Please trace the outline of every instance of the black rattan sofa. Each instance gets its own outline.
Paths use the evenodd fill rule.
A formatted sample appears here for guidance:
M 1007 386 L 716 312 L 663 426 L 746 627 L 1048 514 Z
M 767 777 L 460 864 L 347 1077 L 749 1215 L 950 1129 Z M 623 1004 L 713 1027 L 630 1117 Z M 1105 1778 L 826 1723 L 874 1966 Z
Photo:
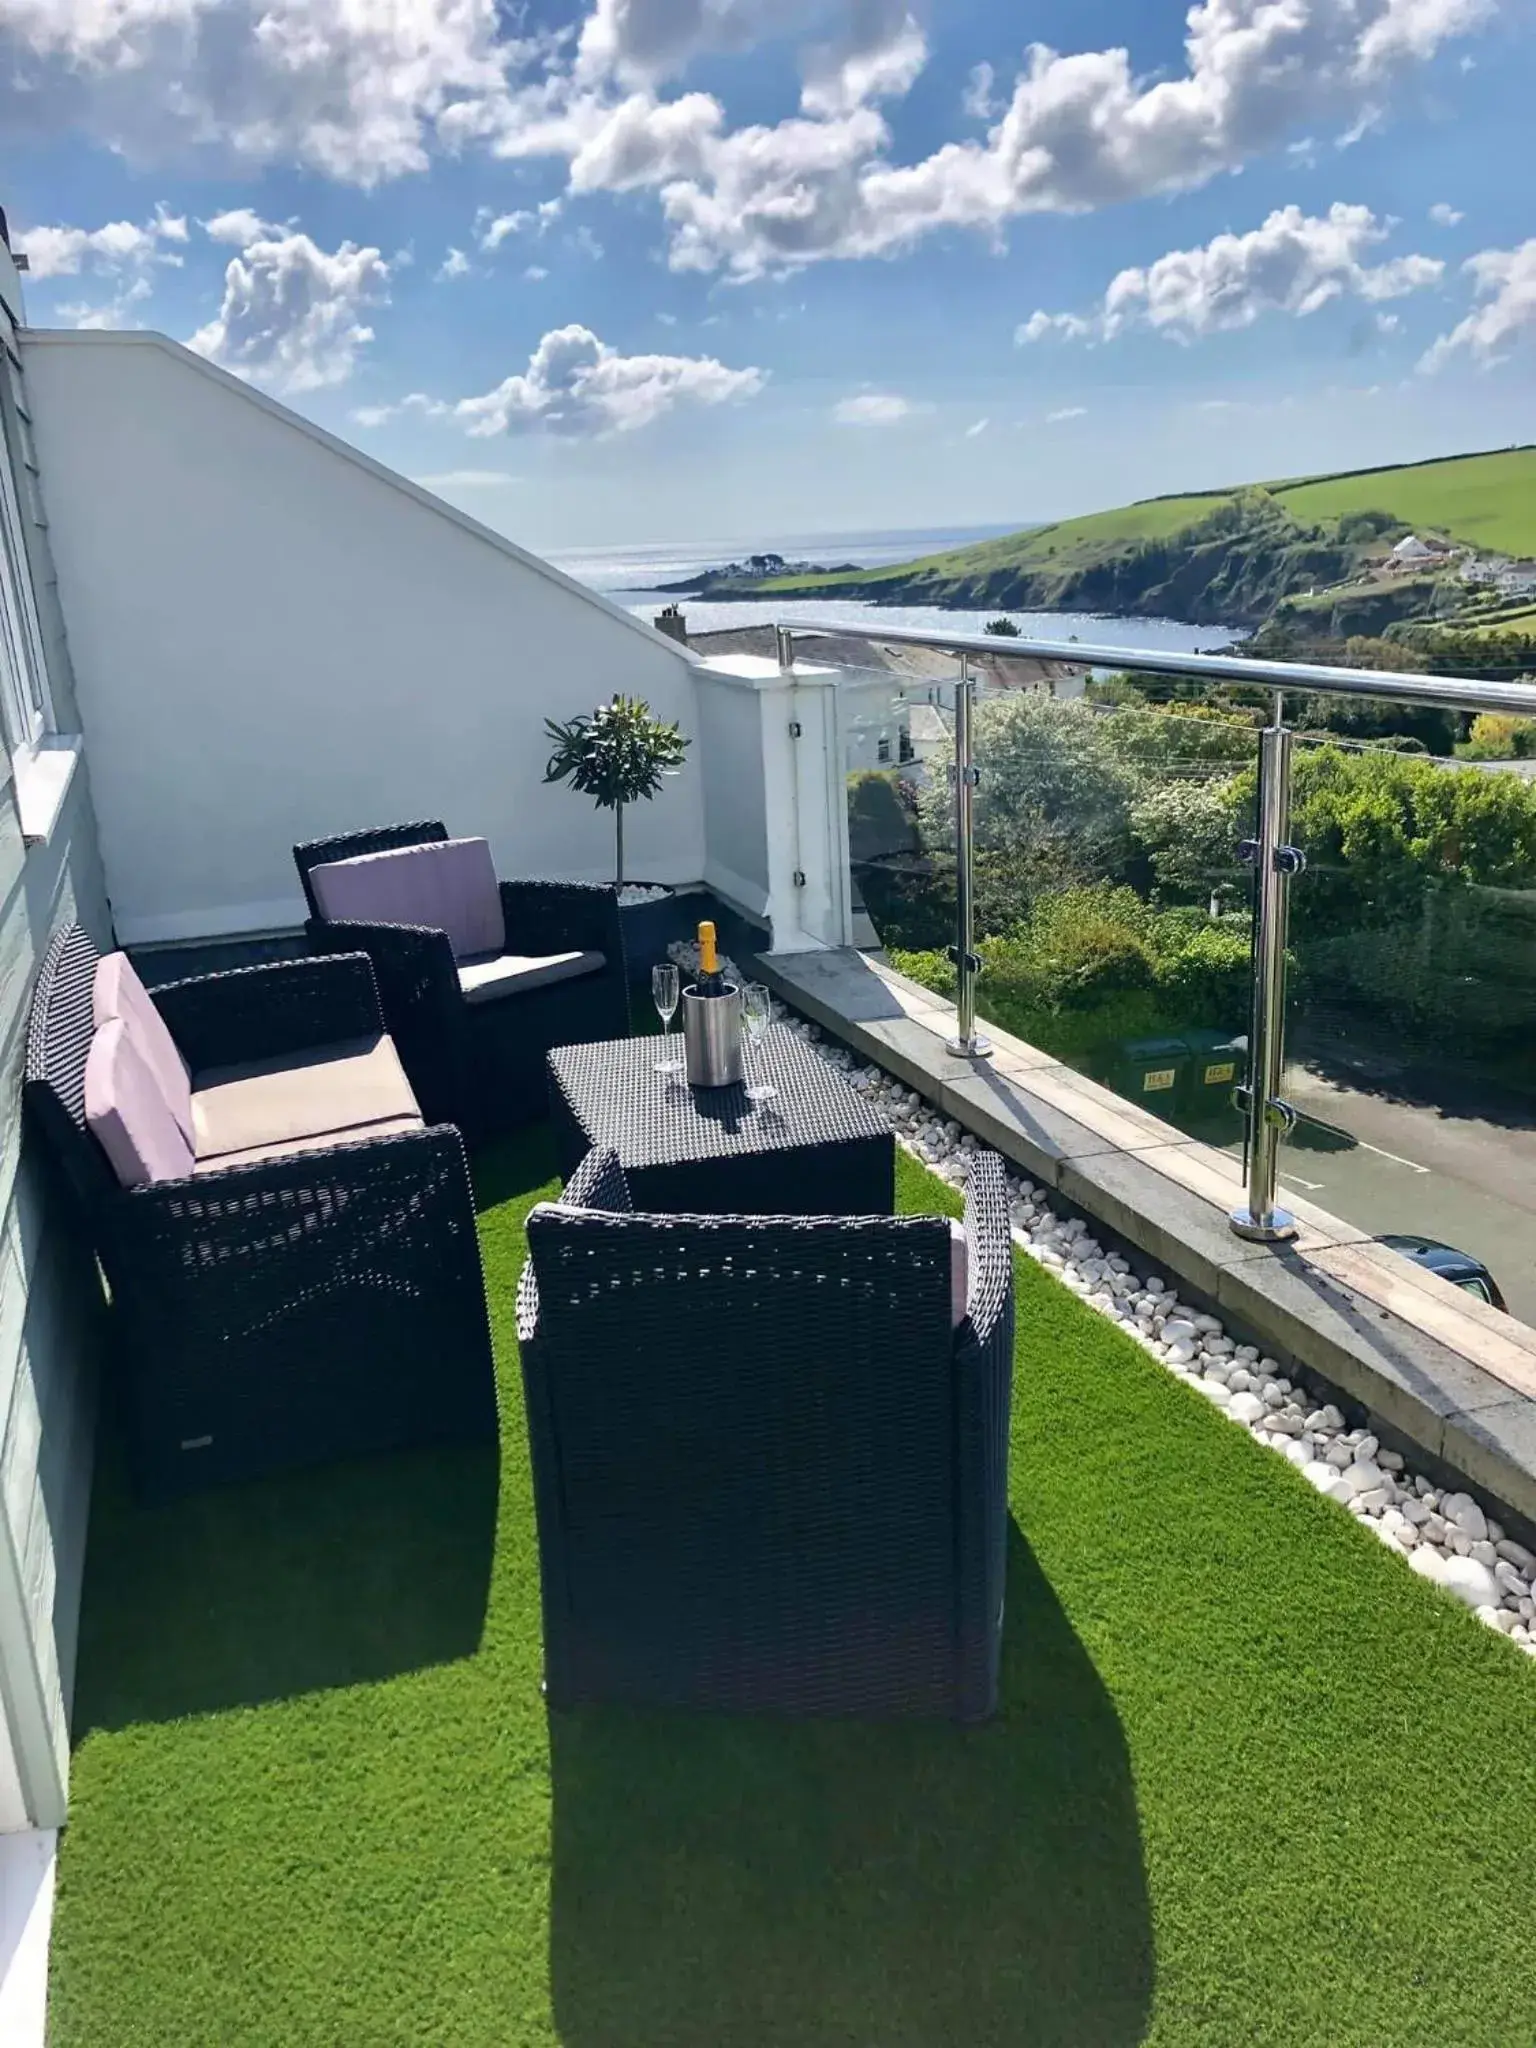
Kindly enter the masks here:
M 497 1423 L 494 1375 L 470 1186 L 461 1138 L 453 1127 L 417 1127 L 225 1166 L 199 1163 L 193 1176 L 124 1187 L 84 1114 L 98 949 L 81 928 L 58 932 L 42 960 L 32 999 L 24 1085 L 25 1108 L 71 1185 L 112 1295 L 109 1389 L 121 1408 L 135 1487 L 154 1500 L 295 1466 L 431 1443 L 494 1439 Z M 382 1020 L 369 961 L 356 955 L 254 967 L 173 983 L 152 995 L 197 1088 L 199 1074 L 309 1066 L 323 1093 L 325 1049 L 381 1044 Z
M 414 924 L 330 920 L 323 914 L 312 879 L 314 869 L 380 852 L 448 841 L 447 829 L 439 820 L 352 833 L 296 846 L 293 851 L 309 909 L 308 938 L 314 952 L 364 950 L 373 962 L 387 1024 L 426 1115 L 455 1122 L 472 1141 L 541 1117 L 547 1112 L 544 1054 L 557 1045 L 627 1037 L 629 1030 L 627 975 L 617 894 L 613 887 L 541 880 L 501 881 L 499 887 L 507 951 L 530 955 L 554 955 L 570 950 L 601 957 L 601 965 L 575 979 L 534 987 L 484 1003 L 466 999 L 452 945 L 445 931 Z
M 964 1320 L 951 1318 L 951 1226 L 938 1217 L 798 1218 L 634 1215 L 615 1153 L 589 1154 L 561 1201 L 532 1211 L 518 1309 L 540 1545 L 547 1698 L 557 1708 L 602 1701 L 759 1713 L 986 1718 L 996 1705 L 1005 1562 L 1007 1455 L 1014 1306 L 1003 1164 L 991 1153 L 973 1162 L 965 1207 L 969 1279 Z

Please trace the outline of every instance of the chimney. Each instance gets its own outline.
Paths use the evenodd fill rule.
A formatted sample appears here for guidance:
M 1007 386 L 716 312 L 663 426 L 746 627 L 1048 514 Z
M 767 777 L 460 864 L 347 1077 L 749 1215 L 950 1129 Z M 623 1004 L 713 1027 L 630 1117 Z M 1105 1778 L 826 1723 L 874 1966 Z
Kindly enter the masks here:
M 653 621 L 656 630 L 684 646 L 688 644 L 686 617 L 676 604 L 669 604 Z

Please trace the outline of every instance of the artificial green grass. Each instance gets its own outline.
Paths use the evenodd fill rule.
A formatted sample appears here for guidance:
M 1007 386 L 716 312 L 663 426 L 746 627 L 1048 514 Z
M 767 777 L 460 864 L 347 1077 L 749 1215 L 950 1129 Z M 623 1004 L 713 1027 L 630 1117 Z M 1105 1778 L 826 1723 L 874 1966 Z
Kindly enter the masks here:
M 80 1658 L 72 1820 L 61 1853 L 50 2002 L 54 2048 L 540 2048 L 1122 2048 L 1131 2043 L 1503 2048 L 1536 2040 L 1530 1937 L 1536 1894 L 1536 1667 L 1447 1601 L 1030 1262 L 1021 1259 L 1004 1704 L 990 1727 L 800 1725 L 587 1712 L 547 1722 L 539 1693 L 538 1584 L 512 1317 L 527 1206 L 553 1185 L 542 1133 L 481 1162 L 483 1244 L 504 1394 L 500 1471 L 478 1456 L 403 1457 L 137 1512 L 106 1473 L 93 1515 Z M 903 1208 L 954 1208 L 949 1190 L 903 1159 Z

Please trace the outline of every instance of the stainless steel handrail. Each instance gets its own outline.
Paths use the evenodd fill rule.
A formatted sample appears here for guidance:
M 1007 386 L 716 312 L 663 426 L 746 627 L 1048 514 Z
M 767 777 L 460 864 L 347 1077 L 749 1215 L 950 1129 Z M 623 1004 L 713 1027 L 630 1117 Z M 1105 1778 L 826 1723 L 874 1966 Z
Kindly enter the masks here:
M 1283 692 L 1312 692 L 1395 701 L 1468 712 L 1484 711 L 1536 717 L 1536 684 L 1497 682 L 1254 659 L 1250 657 L 1170 652 L 979 634 L 951 634 L 931 629 L 879 626 L 873 622 L 842 626 L 787 618 L 774 623 L 776 635 L 866 640 L 870 643 L 919 646 L 960 655 L 984 654 L 994 660 L 1049 660 L 1129 672 L 1245 683 Z
M 1248 1129 L 1247 1201 L 1231 1214 L 1231 1228 L 1246 1238 L 1273 1243 L 1295 1235 L 1295 1221 L 1277 1205 L 1279 1143 L 1293 1113 L 1281 1098 L 1288 881 L 1304 864 L 1303 856 L 1288 844 L 1292 734 L 1283 725 L 1286 692 L 1327 694 L 1447 709 L 1536 717 L 1536 683 L 1502 683 L 1217 655 L 1140 650 L 984 634 L 951 634 L 932 629 L 829 624 L 787 618 L 773 624 L 780 668 L 793 668 L 795 639 L 828 637 L 929 648 L 956 656 L 961 666 L 955 688 L 957 875 L 957 935 L 956 939 L 957 1031 L 948 1048 L 959 1055 L 984 1056 L 992 1049 L 975 1031 L 975 979 L 980 963 L 974 950 L 972 800 L 979 777 L 971 757 L 971 718 L 975 683 L 973 661 L 1050 660 L 1090 667 L 1256 685 L 1273 693 L 1272 721 L 1260 737 L 1259 836 L 1244 849 L 1257 871 L 1257 896 L 1253 956 L 1253 1017 L 1246 1102 Z

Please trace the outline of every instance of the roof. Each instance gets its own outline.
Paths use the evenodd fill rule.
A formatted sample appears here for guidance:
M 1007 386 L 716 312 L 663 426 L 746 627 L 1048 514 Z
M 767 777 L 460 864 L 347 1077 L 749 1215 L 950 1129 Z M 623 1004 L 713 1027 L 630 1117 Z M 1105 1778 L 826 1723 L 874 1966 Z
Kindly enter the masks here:
M 1392 552 L 1397 559 L 1428 559 L 1440 551 L 1428 545 L 1416 535 L 1409 534 L 1394 545 Z

